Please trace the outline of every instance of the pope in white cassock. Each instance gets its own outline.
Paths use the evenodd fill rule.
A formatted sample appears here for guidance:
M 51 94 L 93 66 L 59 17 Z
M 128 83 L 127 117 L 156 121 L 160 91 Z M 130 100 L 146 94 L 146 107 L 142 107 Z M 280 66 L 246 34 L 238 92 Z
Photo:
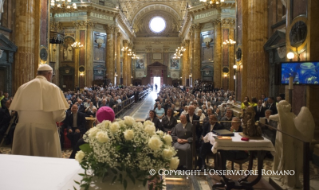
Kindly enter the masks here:
M 12 148 L 12 154 L 37 156 L 58 157 L 62 157 L 61 153 L 60 142 L 56 122 L 63 121 L 66 115 L 66 111 L 69 107 L 69 106 L 61 90 L 55 84 L 51 83 L 53 72 L 53 68 L 46 64 L 42 64 L 38 69 L 38 74 L 36 78 L 26 83 L 19 87 L 14 97 L 9 110 L 14 110 L 18 112 L 19 120 L 14 133 L 14 138 Z

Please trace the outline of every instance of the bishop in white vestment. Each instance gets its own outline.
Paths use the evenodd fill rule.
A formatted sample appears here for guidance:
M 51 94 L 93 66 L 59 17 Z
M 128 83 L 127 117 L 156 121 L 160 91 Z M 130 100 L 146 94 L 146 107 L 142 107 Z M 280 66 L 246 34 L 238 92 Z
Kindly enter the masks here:
M 37 156 L 56 157 L 62 157 L 58 132 L 56 122 L 63 121 L 66 115 L 66 111 L 69 107 L 69 106 L 61 90 L 55 84 L 51 83 L 53 72 L 52 67 L 46 64 L 42 64 L 38 69 L 38 74 L 36 78 L 26 83 L 19 87 L 14 97 L 9 110 L 14 110 L 18 112 L 19 120 L 15 130 L 12 148 L 12 154 Z

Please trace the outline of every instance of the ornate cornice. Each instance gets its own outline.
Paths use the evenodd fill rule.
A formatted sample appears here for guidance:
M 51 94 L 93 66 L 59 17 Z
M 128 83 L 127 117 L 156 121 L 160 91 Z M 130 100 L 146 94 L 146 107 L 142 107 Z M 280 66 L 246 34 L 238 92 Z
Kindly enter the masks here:
M 117 22 L 128 36 L 128 38 L 134 38 L 135 36 L 135 34 L 133 30 L 131 25 L 126 21 L 125 16 L 122 12 L 119 12 L 119 13 L 116 18 L 116 20 Z
M 208 5 L 202 4 L 198 5 L 193 7 L 188 10 L 193 13 L 198 13 L 211 9 L 217 9 L 219 10 L 223 8 L 235 8 L 236 5 L 235 2 L 223 2 L 219 4 L 206 4 Z
M 77 21 L 73 22 L 73 26 L 77 29 L 86 29 L 87 27 L 87 23 L 88 22 L 84 21 L 80 20 L 82 21 Z
M 225 18 L 221 20 L 222 26 L 225 27 L 234 27 L 235 25 L 235 19 L 233 18 Z
M 117 28 L 113 25 L 105 25 L 104 27 L 106 31 L 107 34 L 114 34 L 115 28 Z
M 51 31 L 58 31 L 63 29 L 62 24 L 61 22 L 56 22 L 52 21 L 51 23 L 50 21 L 50 27 Z
M 95 27 L 95 23 L 94 22 L 88 21 L 87 23 L 87 27 L 90 28 L 94 28 Z

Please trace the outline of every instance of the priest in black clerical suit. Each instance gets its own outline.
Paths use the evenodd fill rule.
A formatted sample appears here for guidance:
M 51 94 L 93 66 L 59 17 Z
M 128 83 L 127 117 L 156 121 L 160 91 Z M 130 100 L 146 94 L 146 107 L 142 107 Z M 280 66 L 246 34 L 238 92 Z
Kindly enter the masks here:
M 254 107 L 255 113 L 256 113 L 255 117 L 255 121 L 259 121 L 260 116 L 261 117 L 265 117 L 265 114 L 266 108 L 262 106 L 262 100 L 258 100 L 257 104 L 258 105 Z
M 78 106 L 75 104 L 74 104 L 71 109 L 71 114 L 67 115 L 66 119 L 64 124 L 68 131 L 67 136 L 71 142 L 73 149 L 77 142 L 82 136 L 86 131 L 85 122 L 86 124 L 85 116 L 86 115 L 78 111 Z
M 167 134 L 171 134 L 172 129 L 177 125 L 177 121 L 176 118 L 173 117 L 173 112 L 172 108 L 168 108 L 167 111 L 167 115 L 163 117 L 162 121 L 162 125 L 164 132 L 169 133 Z
M 216 115 L 213 114 L 209 116 L 209 122 L 204 123 L 203 126 L 203 130 L 202 134 L 201 139 L 207 135 L 208 133 L 214 131 L 212 130 L 217 130 L 224 129 L 224 127 L 220 124 L 218 122 Z M 205 144 L 202 140 L 201 142 L 200 153 L 200 169 L 204 169 L 205 167 L 205 159 L 207 155 L 212 148 L 212 146 L 210 142 L 206 143 Z

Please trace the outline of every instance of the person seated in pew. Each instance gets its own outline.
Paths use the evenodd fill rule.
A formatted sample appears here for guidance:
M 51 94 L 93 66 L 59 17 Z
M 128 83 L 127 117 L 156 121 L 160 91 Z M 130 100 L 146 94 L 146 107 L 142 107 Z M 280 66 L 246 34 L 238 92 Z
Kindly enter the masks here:
M 221 118 L 220 122 L 223 127 L 228 130 L 230 130 L 231 126 L 231 122 L 229 122 L 233 120 L 232 119 L 233 111 L 231 109 L 227 109 L 225 116 Z M 227 122 L 222 122 L 225 121 Z
M 147 117 L 145 121 L 149 120 L 153 122 L 156 128 L 156 130 L 161 130 L 163 131 L 162 125 L 159 119 L 158 118 L 157 116 L 156 118 L 156 112 L 154 110 L 150 110 L 149 112 L 149 116 L 148 119 Z
M 206 117 L 205 114 L 203 114 L 201 109 L 199 109 L 197 113 L 198 118 L 199 116 L 199 121 L 202 122 L 203 122 Z
M 239 150 L 232 150 L 226 151 L 222 150 L 221 153 L 221 159 L 225 161 L 225 169 L 226 167 L 226 161 L 229 160 L 242 160 L 248 158 L 249 154 L 245 151 Z M 232 120 L 230 128 L 230 131 L 235 132 L 243 132 L 243 128 L 241 126 L 241 122 L 239 118 L 237 117 L 233 117 Z
M 85 124 L 85 116 L 83 113 L 79 112 L 78 111 L 78 106 L 75 104 L 74 104 L 71 109 L 71 114 L 67 115 L 66 119 L 65 120 L 65 127 L 66 127 L 68 132 L 67 135 L 68 138 L 71 142 L 72 147 L 75 148 L 75 146 L 77 142 L 87 130 L 86 131 Z
M 193 141 L 192 128 L 193 127 L 191 123 L 187 121 L 186 116 L 182 114 L 180 117 L 181 123 L 177 124 L 173 129 L 171 134 L 173 139 L 174 147 L 177 151 L 177 155 L 180 160 L 179 167 L 181 169 L 191 169 L 192 167 L 192 149 L 191 145 Z
M 154 111 L 156 112 L 156 116 L 158 119 L 162 119 L 165 115 L 165 111 L 164 108 L 162 108 L 161 104 L 157 104 L 157 109 L 156 107 Z
M 206 167 L 205 160 L 207 155 L 212 148 L 212 146 L 210 142 L 206 143 L 205 144 L 203 140 L 202 142 L 203 137 L 205 137 L 208 133 L 214 131 L 212 130 L 217 130 L 224 129 L 224 127 L 218 123 L 218 120 L 216 115 L 212 114 L 209 117 L 209 122 L 205 122 L 203 125 L 203 131 L 201 137 L 201 141 L 200 154 L 201 164 L 200 169 L 204 170 Z
M 163 117 L 162 122 L 163 131 L 169 134 L 171 134 L 172 129 L 177 125 L 177 121 L 175 117 L 173 117 L 173 110 L 172 108 L 168 108 L 167 111 L 167 115 Z

